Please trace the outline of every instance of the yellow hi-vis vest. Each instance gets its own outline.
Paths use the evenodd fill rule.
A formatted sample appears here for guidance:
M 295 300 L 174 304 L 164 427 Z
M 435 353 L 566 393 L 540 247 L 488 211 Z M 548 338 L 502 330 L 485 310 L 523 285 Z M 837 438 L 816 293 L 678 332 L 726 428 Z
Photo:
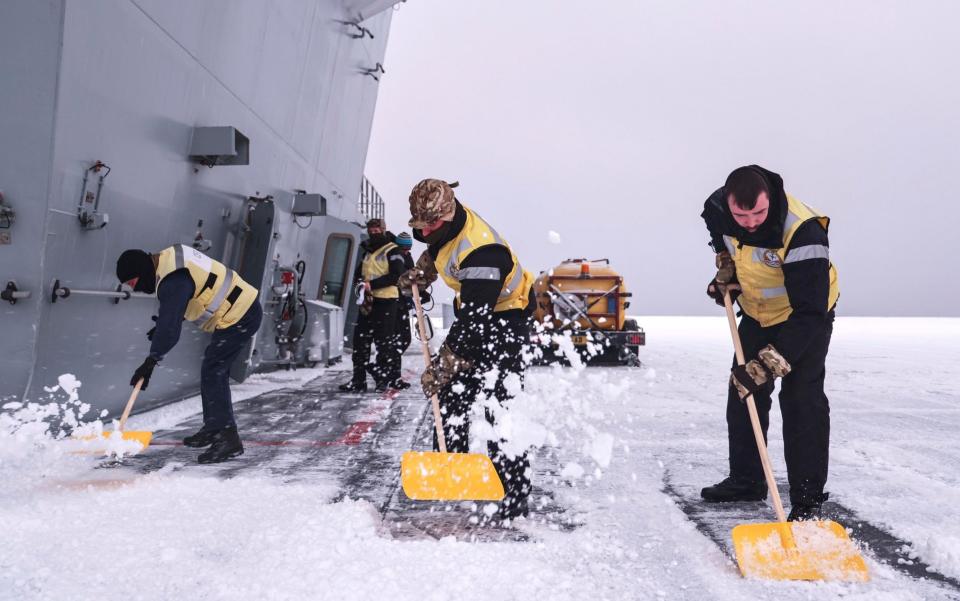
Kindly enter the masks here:
M 769 327 L 786 321 L 792 312 L 785 285 L 782 266 L 786 263 L 815 258 L 829 258 L 828 248 L 821 246 L 806 246 L 787 252 L 790 243 L 799 226 L 816 218 L 826 231 L 830 220 L 805 204 L 788 195 L 788 213 L 785 220 L 782 249 L 771 249 L 740 244 L 737 238 L 724 235 L 724 242 L 735 263 L 737 276 L 743 293 L 737 298 L 743 312 L 759 322 L 762 327 Z M 837 302 L 839 295 L 837 270 L 831 261 L 829 278 L 830 286 L 826 310 L 831 309 Z
M 458 307 L 460 300 L 461 280 L 482 278 L 486 276 L 499 279 L 501 274 L 492 271 L 488 274 L 483 271 L 492 268 L 470 268 L 460 269 L 460 265 L 470 253 L 483 246 L 495 244 L 506 247 L 511 254 L 513 268 L 507 276 L 494 309 L 495 312 L 526 308 L 529 301 L 529 295 L 534 279 L 531 274 L 522 268 L 516 256 L 505 240 L 488 224 L 474 212 L 464 206 L 466 214 L 466 222 L 460 234 L 441 248 L 435 261 L 437 271 L 447 285 L 456 292 Z
M 393 249 L 398 247 L 395 243 L 387 243 L 380 248 L 364 257 L 362 264 L 362 273 L 364 280 L 368 282 L 388 274 L 389 272 L 389 260 L 388 253 Z M 395 299 L 399 298 L 399 291 L 398 286 L 394 285 L 375 289 L 371 291 L 373 297 L 383 299 Z
M 258 297 L 258 290 L 246 282 L 236 273 L 217 261 L 189 246 L 175 245 L 160 252 L 157 273 L 157 288 L 165 276 L 179 269 L 187 268 L 195 286 L 194 296 L 187 305 L 184 318 L 189 321 L 204 320 L 200 327 L 205 331 L 210 332 L 227 328 L 238 322 Z

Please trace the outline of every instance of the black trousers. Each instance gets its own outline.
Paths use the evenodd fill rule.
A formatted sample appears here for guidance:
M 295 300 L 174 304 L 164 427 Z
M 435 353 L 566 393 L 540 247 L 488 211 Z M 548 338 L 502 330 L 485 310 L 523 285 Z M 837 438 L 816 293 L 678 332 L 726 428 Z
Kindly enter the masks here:
M 791 366 L 791 372 L 781 380 L 779 400 L 783 423 L 783 436 L 791 502 L 795 504 L 818 501 L 827 480 L 828 470 L 830 419 L 828 400 L 824 392 L 825 363 L 833 327 L 832 311 L 823 327 L 810 333 L 811 341 L 803 357 Z M 746 404 L 741 401 L 734 386 L 730 385 L 728 391 L 727 411 L 730 475 L 763 482 L 764 476 Z M 775 343 L 782 324 L 765 328 L 752 318 L 744 314 L 738 327 L 746 360 L 754 359 L 764 346 Z M 756 399 L 757 410 L 766 441 L 772 398 L 768 395 L 758 395 Z
M 229 426 L 236 426 L 229 383 L 229 372 L 232 364 L 246 343 L 259 329 L 262 319 L 262 308 L 259 301 L 255 301 L 240 320 L 229 328 L 215 331 L 209 344 L 205 350 L 201 368 L 201 396 L 204 426 L 203 430 L 216 431 Z
M 504 384 L 510 375 L 519 376 L 522 382 L 525 367 L 522 357 L 522 349 L 529 341 L 529 331 L 526 319 L 514 319 L 492 325 L 491 335 L 483 341 L 490 346 L 483 347 L 483 357 L 471 369 L 459 373 L 451 383 L 440 391 L 439 397 L 445 440 L 449 452 L 469 452 L 470 411 L 474 404 L 492 397 L 501 403 L 513 397 Z M 502 441 L 488 441 L 488 453 L 505 488 L 505 497 L 501 504 L 508 506 L 526 499 L 531 491 L 530 466 L 527 452 L 517 455 L 510 455 L 501 448 Z M 492 370 L 497 370 L 497 377 L 491 389 L 485 375 Z M 496 417 L 488 410 L 485 415 L 488 422 L 494 425 Z M 434 450 L 440 449 L 434 433 Z
M 358 384 L 366 381 L 366 375 L 372 347 L 375 343 L 377 352 L 376 363 L 370 367 L 370 372 L 377 384 L 392 382 L 395 377 L 399 376 L 400 368 L 400 357 L 397 351 L 396 334 L 396 318 L 399 300 L 395 299 L 384 299 L 374 298 L 369 315 L 359 314 L 353 333 L 353 381 Z

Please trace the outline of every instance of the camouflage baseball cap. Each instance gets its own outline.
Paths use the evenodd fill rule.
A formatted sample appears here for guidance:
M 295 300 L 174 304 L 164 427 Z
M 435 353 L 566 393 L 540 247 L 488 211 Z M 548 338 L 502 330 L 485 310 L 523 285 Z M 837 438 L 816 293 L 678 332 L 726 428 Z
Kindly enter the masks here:
M 413 228 L 420 229 L 429 224 L 434 222 L 453 211 L 455 206 L 455 196 L 452 188 L 458 187 L 458 182 L 449 183 L 438 179 L 424 179 L 413 188 L 409 198 L 411 217 L 408 225 Z

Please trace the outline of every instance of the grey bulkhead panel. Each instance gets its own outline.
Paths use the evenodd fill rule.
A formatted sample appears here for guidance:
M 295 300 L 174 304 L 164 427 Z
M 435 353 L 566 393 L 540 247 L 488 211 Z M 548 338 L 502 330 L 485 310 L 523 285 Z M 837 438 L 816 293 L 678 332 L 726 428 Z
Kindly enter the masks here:
M 4 306 L 0 398 L 44 399 L 44 387 L 55 384 L 60 374 L 71 373 L 83 382 L 80 398 L 115 415 L 127 397 L 129 376 L 149 350 L 145 336 L 157 301 L 135 298 L 115 304 L 105 298 L 76 296 L 50 303 L 50 284 L 55 278 L 72 288 L 107 290 L 115 288 L 114 262 L 125 247 L 158 250 L 175 243 L 191 244 L 203 219 L 202 235 L 213 243 L 208 254 L 229 264 L 238 258 L 242 243 L 240 227 L 248 197 L 272 195 L 276 200 L 276 235 L 271 254 L 282 265 L 293 265 L 299 257 L 308 262 L 304 285 L 308 298 L 316 298 L 327 235 L 335 231 L 353 235 L 352 264 L 361 218 L 356 208 L 378 83 L 362 69 L 382 60 L 391 10 L 365 20 L 375 39 L 353 39 L 340 21 L 348 18 L 338 3 L 284 0 L 257 3 L 106 0 L 91 3 L 69 0 L 62 9 L 63 52 L 59 72 L 53 64 L 33 83 L 38 99 L 50 101 L 51 87 L 57 84 L 55 117 L 33 104 L 22 109 L 20 137 L 35 142 L 32 159 L 48 166 L 27 185 L 10 186 L 23 175 L 4 168 L 0 186 L 19 213 L 12 233 L 30 241 L 17 248 L 16 269 L 0 246 L 0 279 L 18 279 L 18 284 L 35 292 L 29 302 Z M 166 358 L 137 404 L 142 408 L 197 393 L 201 355 L 209 337 L 187 323 L 178 346 Z M 250 165 L 206 168 L 186 160 L 193 126 L 233 125 L 250 139 Z M 98 159 L 109 165 L 100 208 L 109 214 L 109 224 L 102 230 L 82 231 L 75 215 L 84 170 Z M 298 228 L 289 212 L 294 188 L 325 195 L 329 216 L 315 218 L 307 229 Z M 43 6 L 55 14 L 30 34 L 45 33 L 42 48 L 56 47 L 59 2 Z M 273 341 L 271 307 L 267 307 L 261 340 Z M 52 156 L 48 134 L 45 148 L 35 133 L 43 130 L 55 122 Z M 259 285 L 267 301 L 273 265 L 269 262 Z M 7 357 L 30 357 L 13 368 Z M 258 354 L 263 358 L 272 352 L 269 342 Z M 36 323 L 39 330 L 36 344 L 29 343 Z M 6 335 L 12 322 L 20 333 Z M 30 175 L 30 161 L 24 160 L 23 169 Z M 57 59 L 38 52 L 49 64 Z
M 0 94 L 0 192 L 16 215 L 9 228 L 0 229 L 0 288 L 15 280 L 18 289 L 31 292 L 30 298 L 18 300 L 15 306 L 0 300 L 0 405 L 20 398 L 26 388 L 33 367 L 43 302 L 41 261 L 45 240 L 44 234 L 53 143 L 55 102 L 62 36 L 62 7 L 60 2 L 17 0 L 0 3 L 0 82 L 4 91 Z

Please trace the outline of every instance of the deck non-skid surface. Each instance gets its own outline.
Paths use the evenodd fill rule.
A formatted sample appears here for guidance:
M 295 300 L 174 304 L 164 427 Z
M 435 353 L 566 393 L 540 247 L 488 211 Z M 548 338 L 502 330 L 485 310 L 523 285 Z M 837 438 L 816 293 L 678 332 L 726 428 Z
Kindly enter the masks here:
M 530 503 L 531 514 L 526 520 L 506 526 L 491 524 L 486 515 L 493 509 L 487 504 L 465 502 L 455 503 L 412 501 L 403 494 L 399 477 L 399 459 L 404 450 L 429 448 L 433 424 L 432 413 L 418 386 L 385 392 L 343 393 L 336 389 L 345 376 L 342 371 L 330 371 L 300 387 L 276 389 L 240 403 L 234 408 L 245 450 L 243 455 L 220 464 L 198 465 L 195 460 L 202 450 L 183 446 L 182 438 L 199 430 L 203 420 L 198 414 L 170 429 L 154 432 L 154 439 L 147 452 L 124 459 L 119 470 L 147 473 L 163 470 L 197 470 L 221 479 L 245 475 L 269 476 L 285 482 L 335 481 L 340 489 L 333 500 L 363 499 L 376 507 L 382 519 L 382 532 L 390 537 L 406 539 L 437 539 L 452 536 L 460 540 L 487 541 L 527 541 L 534 538 L 523 525 L 545 527 L 555 531 L 569 531 L 580 525 L 580 518 L 559 505 L 552 491 L 541 483 L 556 481 L 556 460 L 546 451 L 535 457 L 535 484 Z M 404 376 L 415 382 L 416 374 L 408 370 Z

